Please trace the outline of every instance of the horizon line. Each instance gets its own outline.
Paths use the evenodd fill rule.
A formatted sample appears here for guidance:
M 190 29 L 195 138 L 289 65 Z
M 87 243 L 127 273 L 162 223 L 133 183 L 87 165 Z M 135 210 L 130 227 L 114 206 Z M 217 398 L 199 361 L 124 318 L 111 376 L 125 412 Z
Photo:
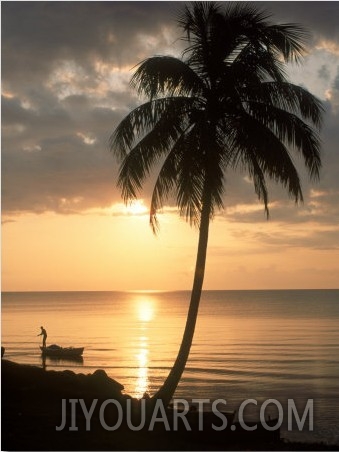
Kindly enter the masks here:
M 143 293 L 147 294 L 184 292 L 191 292 L 191 289 L 111 289 L 89 290 L 74 289 L 68 290 L 64 289 L 58 290 L 50 289 L 52 290 L 1 290 L 1 294 L 10 293 L 67 293 L 72 292 L 76 293 L 83 292 L 93 293 L 100 292 L 111 292 L 130 293 L 134 293 L 139 294 Z M 339 290 L 339 287 L 330 287 L 328 288 L 266 288 L 244 289 L 203 289 L 202 292 L 228 292 L 263 291 L 306 291 L 335 290 Z

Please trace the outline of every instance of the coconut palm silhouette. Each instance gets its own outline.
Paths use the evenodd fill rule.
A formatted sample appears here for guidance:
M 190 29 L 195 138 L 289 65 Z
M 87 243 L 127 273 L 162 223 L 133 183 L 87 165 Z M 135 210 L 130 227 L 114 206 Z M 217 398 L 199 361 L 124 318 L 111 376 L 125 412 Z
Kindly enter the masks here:
M 191 224 L 198 226 L 199 238 L 194 279 L 186 325 L 177 358 L 164 384 L 153 396 L 153 400 L 161 399 L 167 405 L 173 396 L 186 365 L 194 334 L 203 284 L 210 222 L 216 211 L 224 206 L 225 173 L 234 170 L 246 171 L 253 182 L 256 194 L 263 204 L 268 217 L 269 211 L 267 180 L 272 180 L 282 185 L 295 202 L 302 201 L 303 197 L 299 175 L 290 153 L 299 154 L 311 179 L 318 179 L 321 163 L 318 133 L 323 110 L 320 102 L 306 90 L 289 82 L 285 73 L 286 63 L 300 63 L 304 53 L 304 43 L 307 33 L 299 24 L 273 24 L 268 13 L 248 4 L 224 4 L 197 2 L 185 6 L 178 21 L 187 45 L 181 58 L 166 56 L 155 56 L 147 59 L 138 65 L 131 81 L 132 86 L 148 100 L 130 112 L 115 129 L 110 140 L 110 149 L 121 163 L 118 182 L 124 201 L 128 202 L 137 198 L 152 170 L 157 171 L 151 202 L 150 222 L 154 232 L 158 230 L 157 212 L 171 196 L 175 199 L 181 215 Z

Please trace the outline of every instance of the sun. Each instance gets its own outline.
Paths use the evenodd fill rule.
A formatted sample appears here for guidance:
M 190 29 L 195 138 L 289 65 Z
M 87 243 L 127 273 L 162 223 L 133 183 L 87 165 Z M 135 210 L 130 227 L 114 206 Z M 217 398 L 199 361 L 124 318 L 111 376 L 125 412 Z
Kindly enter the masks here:
M 133 215 L 142 215 L 146 213 L 147 213 L 148 210 L 146 206 L 144 205 L 143 200 L 132 200 L 126 207 L 126 213 Z
M 152 320 L 154 315 L 154 305 L 152 301 L 150 300 L 144 299 L 140 299 L 137 304 L 137 308 L 138 318 L 141 322 L 148 322 Z

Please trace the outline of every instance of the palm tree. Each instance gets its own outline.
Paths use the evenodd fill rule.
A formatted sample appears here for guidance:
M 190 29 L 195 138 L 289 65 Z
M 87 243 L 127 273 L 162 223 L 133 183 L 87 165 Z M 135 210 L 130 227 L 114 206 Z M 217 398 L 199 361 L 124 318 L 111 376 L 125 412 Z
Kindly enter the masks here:
M 138 65 L 131 81 L 133 87 L 146 98 L 146 102 L 137 107 L 124 118 L 111 136 L 110 148 L 121 163 L 118 182 L 125 203 L 137 198 L 152 169 L 157 172 L 151 203 L 150 222 L 154 232 L 158 229 L 157 212 L 171 196 L 175 197 L 181 216 L 199 229 L 198 251 L 188 315 L 181 345 L 174 365 L 163 385 L 153 397 L 168 404 L 173 396 L 186 365 L 194 333 L 203 283 L 210 221 L 217 210 L 223 208 L 226 171 L 239 169 L 247 172 L 253 181 L 256 194 L 263 203 L 268 218 L 269 213 L 267 179 L 280 183 L 296 203 L 303 200 L 300 178 L 290 152 L 299 153 L 311 179 L 318 179 L 321 165 L 319 138 L 317 134 L 321 122 L 322 104 L 305 89 L 288 82 L 284 69 L 287 63 L 301 61 L 304 51 L 305 30 L 297 24 L 274 24 L 269 21 L 270 15 L 247 4 L 217 4 L 213 2 L 195 2 L 185 7 L 178 21 L 187 44 L 181 59 L 169 56 L 156 56 L 146 59 Z

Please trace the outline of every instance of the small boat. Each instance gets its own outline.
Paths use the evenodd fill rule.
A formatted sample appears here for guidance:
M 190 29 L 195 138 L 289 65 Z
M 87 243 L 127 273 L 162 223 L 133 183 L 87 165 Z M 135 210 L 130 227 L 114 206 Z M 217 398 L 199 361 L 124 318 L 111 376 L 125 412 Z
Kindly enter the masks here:
M 84 347 L 74 348 L 76 347 L 62 347 L 55 344 L 45 347 L 40 346 L 41 351 L 43 356 L 56 357 L 78 357 L 82 356 L 84 349 Z

